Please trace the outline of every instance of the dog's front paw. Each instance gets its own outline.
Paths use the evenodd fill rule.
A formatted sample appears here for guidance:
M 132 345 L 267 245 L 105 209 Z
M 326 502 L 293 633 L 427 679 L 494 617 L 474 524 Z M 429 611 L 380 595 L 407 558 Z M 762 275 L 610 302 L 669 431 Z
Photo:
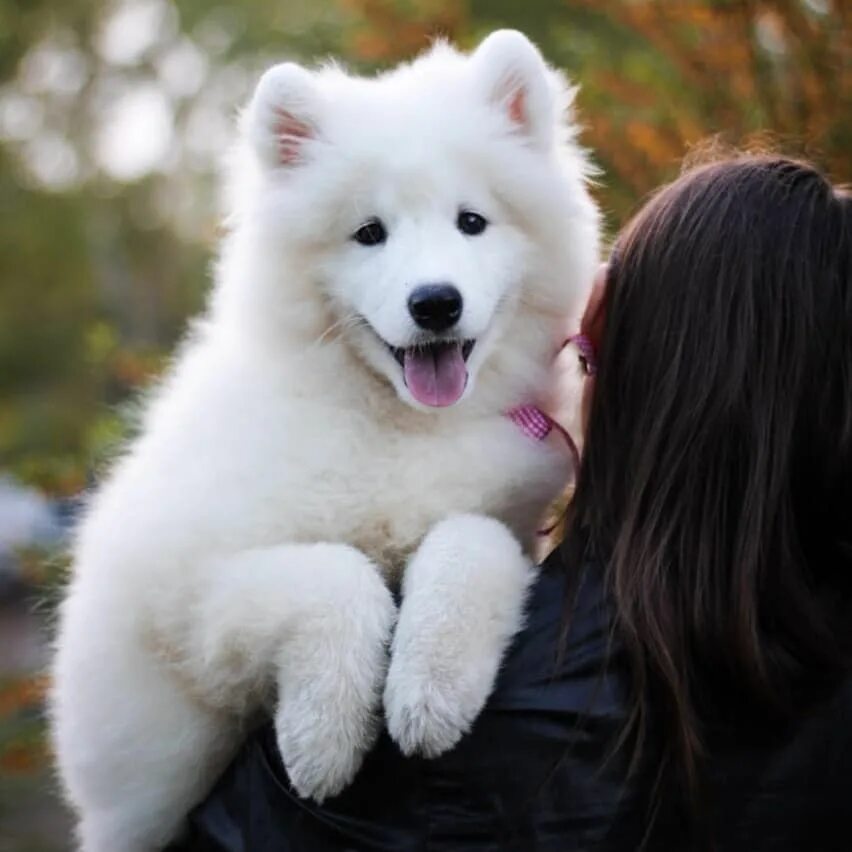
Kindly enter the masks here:
M 291 785 L 301 797 L 314 799 L 318 803 L 341 792 L 353 779 L 367 751 L 375 741 L 377 730 L 376 715 L 372 706 L 345 704 L 331 692 L 324 694 L 298 694 L 280 703 L 275 719 L 278 745 Z
M 393 642 L 392 657 L 384 694 L 386 720 L 389 733 L 405 754 L 421 753 L 432 758 L 452 748 L 471 727 L 490 694 L 507 644 L 522 623 L 524 599 L 535 572 L 507 527 L 485 516 L 454 516 L 438 524 L 424 540 L 407 569 L 403 584 L 404 598 Z
M 398 654 L 393 657 L 385 688 L 384 699 L 387 729 L 405 755 L 419 753 L 427 757 L 435 757 L 452 748 L 469 729 L 485 703 L 491 688 L 493 666 L 489 666 L 486 661 L 469 660 L 456 666 L 443 659 L 438 666 L 431 665 L 425 654 Z
M 379 728 L 378 713 L 387 664 L 388 646 L 397 611 L 391 595 L 372 565 L 358 551 L 348 550 L 350 556 L 330 583 L 326 576 L 326 590 L 313 613 L 284 647 L 279 674 L 279 699 L 275 719 L 278 746 L 291 783 L 300 796 L 321 801 L 340 792 L 352 780 L 365 755 L 375 741 Z

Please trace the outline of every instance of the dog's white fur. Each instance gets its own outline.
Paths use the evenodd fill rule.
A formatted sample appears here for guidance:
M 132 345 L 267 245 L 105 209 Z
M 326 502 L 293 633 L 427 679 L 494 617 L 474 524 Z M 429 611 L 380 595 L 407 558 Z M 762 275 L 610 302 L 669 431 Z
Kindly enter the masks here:
M 584 185 L 587 166 L 567 114 L 571 93 L 522 34 L 505 31 L 491 35 L 468 57 L 441 43 L 412 63 L 373 79 L 353 78 L 332 65 L 313 72 L 288 63 L 265 73 L 245 114 L 232 217 L 210 305 L 147 411 L 141 435 L 94 496 L 76 540 L 73 575 L 61 612 L 52 697 L 53 736 L 63 783 L 80 817 L 79 840 L 86 852 L 144 852 L 158 848 L 177 832 L 188 809 L 204 795 L 257 712 L 273 706 L 282 755 L 296 790 L 319 799 L 338 791 L 351 779 L 375 735 L 383 688 L 387 726 L 404 751 L 434 755 L 452 746 L 468 728 L 489 694 L 505 646 L 521 622 L 524 596 L 534 571 L 525 553 L 537 518 L 569 474 L 559 449 L 527 438 L 503 413 L 540 393 L 565 315 L 576 310 L 592 279 L 598 256 L 598 215 Z M 405 301 L 414 284 L 453 281 L 465 298 L 459 336 L 476 339 L 465 397 L 452 408 L 426 410 L 409 393 L 387 344 L 403 347 L 418 338 Z M 380 246 L 360 246 L 349 237 L 373 214 L 385 221 L 390 238 Z M 490 225 L 480 236 L 466 236 L 455 225 L 461 207 L 483 213 Z M 399 577 L 407 560 L 389 670 L 387 650 L 398 613 L 385 581 Z

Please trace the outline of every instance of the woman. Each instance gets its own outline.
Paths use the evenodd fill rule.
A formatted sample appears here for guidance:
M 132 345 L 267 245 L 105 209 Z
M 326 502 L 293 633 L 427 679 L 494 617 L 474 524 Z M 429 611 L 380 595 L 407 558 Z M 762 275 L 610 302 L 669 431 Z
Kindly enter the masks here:
M 781 158 L 745 156 L 693 169 L 655 195 L 620 236 L 605 280 L 595 288 L 583 322 L 586 345 L 585 447 L 565 542 L 546 564 L 532 598 L 528 626 L 511 649 L 488 707 L 458 748 L 434 761 L 403 759 L 388 738 L 382 739 L 350 789 L 322 807 L 300 801 L 290 792 L 269 730 L 256 735 L 193 818 L 194 837 L 181 848 L 194 850 L 493 849 L 542 850 L 838 850 L 852 847 L 846 820 L 852 765 L 852 201 L 811 167 Z

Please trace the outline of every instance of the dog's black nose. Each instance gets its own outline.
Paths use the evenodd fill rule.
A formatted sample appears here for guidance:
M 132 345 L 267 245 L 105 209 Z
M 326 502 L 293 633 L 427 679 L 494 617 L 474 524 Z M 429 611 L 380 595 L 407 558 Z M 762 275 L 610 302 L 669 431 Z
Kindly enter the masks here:
M 463 302 L 461 294 L 454 285 L 443 283 L 421 285 L 415 288 L 410 295 L 408 301 L 409 312 L 419 327 L 432 331 L 439 332 L 448 330 L 457 323 L 461 316 Z

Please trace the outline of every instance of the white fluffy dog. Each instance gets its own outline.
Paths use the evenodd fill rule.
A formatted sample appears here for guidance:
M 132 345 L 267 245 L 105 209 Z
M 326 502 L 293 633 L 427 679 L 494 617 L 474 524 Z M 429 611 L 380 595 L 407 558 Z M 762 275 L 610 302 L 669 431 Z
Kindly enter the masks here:
M 377 733 L 383 696 L 386 726 L 405 753 L 440 754 L 466 733 L 492 688 L 502 653 L 521 622 L 524 596 L 534 572 L 527 554 L 537 519 L 569 475 L 568 455 L 523 433 L 505 413 L 540 394 L 565 321 L 591 283 L 598 257 L 598 213 L 586 190 L 587 165 L 569 118 L 570 90 L 523 35 L 503 30 L 490 36 L 468 57 L 441 43 L 415 61 L 373 79 L 354 78 L 333 65 L 314 71 L 283 63 L 264 74 L 245 113 L 231 232 L 225 242 L 210 305 L 147 411 L 142 432 L 93 498 L 75 543 L 73 576 L 61 612 L 52 697 L 53 736 L 63 783 L 80 819 L 79 838 L 86 852 L 149 852 L 177 834 L 186 813 L 205 793 L 259 712 L 274 710 L 280 750 L 296 791 L 319 800 L 345 787 Z M 387 582 L 402 581 L 399 613 Z

